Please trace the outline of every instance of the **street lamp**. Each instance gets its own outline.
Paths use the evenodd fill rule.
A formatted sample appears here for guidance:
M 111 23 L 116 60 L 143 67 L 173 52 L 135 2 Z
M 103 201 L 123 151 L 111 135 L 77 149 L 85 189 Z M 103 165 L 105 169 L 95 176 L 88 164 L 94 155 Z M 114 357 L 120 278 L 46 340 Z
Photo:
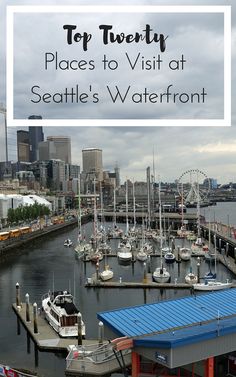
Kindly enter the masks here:
M 7 112 L 5 107 L 1 104 L 0 105 L 0 114 L 1 112 L 4 116 L 5 132 L 5 146 L 6 158 L 6 162 L 8 162 L 8 148 L 7 133 L 7 121 L 6 114 Z

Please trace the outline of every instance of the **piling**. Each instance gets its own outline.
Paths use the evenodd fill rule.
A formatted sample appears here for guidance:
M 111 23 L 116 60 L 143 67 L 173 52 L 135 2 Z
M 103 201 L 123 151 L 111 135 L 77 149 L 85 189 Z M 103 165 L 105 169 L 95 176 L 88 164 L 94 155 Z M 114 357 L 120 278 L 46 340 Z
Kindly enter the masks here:
M 144 269 L 143 282 L 144 284 L 147 283 L 147 267 L 145 261 L 143 264 Z
M 228 257 L 229 247 L 229 243 L 227 241 L 226 246 L 226 257 Z
M 104 325 L 102 321 L 101 320 L 98 324 L 98 342 L 100 346 L 103 345 L 104 337 Z
M 16 284 L 16 305 L 19 309 L 21 307 L 20 298 L 20 286 L 18 282 Z
M 30 322 L 30 318 L 29 303 L 29 295 L 27 292 L 25 296 L 26 308 L 26 322 Z
M 219 242 L 219 249 L 221 252 L 221 245 L 222 241 L 220 237 Z
M 197 281 L 199 284 L 200 280 L 200 264 L 198 261 L 197 266 Z
M 234 254 L 235 264 L 236 262 L 236 246 L 234 249 Z
M 78 345 L 82 345 L 82 318 L 81 313 L 78 313 L 77 319 L 78 323 L 77 321 L 78 333 Z
M 97 259 L 96 266 L 96 279 L 98 282 L 99 278 L 99 259 Z
M 34 330 L 34 334 L 37 334 L 38 332 L 38 324 L 37 313 L 38 315 L 37 310 L 37 303 L 34 303 L 33 306 L 33 316 Z
M 148 273 L 151 273 L 151 260 L 150 255 L 148 255 L 147 260 L 147 269 Z

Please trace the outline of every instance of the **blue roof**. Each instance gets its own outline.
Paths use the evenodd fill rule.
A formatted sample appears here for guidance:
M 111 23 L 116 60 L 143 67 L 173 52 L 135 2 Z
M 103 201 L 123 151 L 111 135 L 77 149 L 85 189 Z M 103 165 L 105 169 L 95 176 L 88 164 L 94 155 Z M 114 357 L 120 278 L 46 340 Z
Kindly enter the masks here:
M 190 296 L 179 299 L 165 301 L 103 312 L 97 314 L 98 318 L 108 327 L 120 336 L 139 337 L 139 339 L 135 339 L 135 345 L 139 345 L 144 344 L 151 347 L 154 343 L 157 347 L 157 342 L 161 342 L 162 347 L 176 347 L 180 345 L 191 343 L 208 337 L 209 339 L 217 334 L 217 336 L 224 335 L 228 332 L 236 332 L 236 289 L 230 289 L 228 290 L 208 293 L 195 296 Z M 146 338 L 141 338 L 144 334 Z

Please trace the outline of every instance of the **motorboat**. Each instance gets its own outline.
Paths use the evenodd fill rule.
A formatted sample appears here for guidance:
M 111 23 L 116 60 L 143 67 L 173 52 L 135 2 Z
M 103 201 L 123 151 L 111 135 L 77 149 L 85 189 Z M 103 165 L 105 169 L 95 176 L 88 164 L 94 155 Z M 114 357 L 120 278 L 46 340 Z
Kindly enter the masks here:
M 213 280 L 209 280 L 205 279 L 206 280 L 202 283 L 198 283 L 194 284 L 193 285 L 194 290 L 209 291 L 221 290 L 231 288 L 233 284 L 228 281 L 228 278 L 227 281 L 225 283 L 218 281 Z
M 45 318 L 57 333 L 62 337 L 78 337 L 78 316 L 80 313 L 74 303 L 73 296 L 67 291 L 55 291 L 53 292 L 49 292 L 42 297 L 42 309 L 45 314 Z M 85 338 L 85 324 L 81 319 L 82 335 Z
M 73 243 L 70 239 L 66 239 L 64 242 L 64 246 L 69 247 L 70 247 L 74 244 Z
M 112 270 L 110 269 L 109 265 L 106 265 L 104 271 L 101 272 L 100 275 L 101 280 L 106 281 L 112 279 L 114 274 Z

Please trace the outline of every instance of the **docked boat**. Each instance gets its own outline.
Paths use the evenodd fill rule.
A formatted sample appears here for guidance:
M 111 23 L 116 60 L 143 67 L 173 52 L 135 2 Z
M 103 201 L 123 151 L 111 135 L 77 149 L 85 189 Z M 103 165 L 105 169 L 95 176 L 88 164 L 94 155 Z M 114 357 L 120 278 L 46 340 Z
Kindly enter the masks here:
M 174 263 L 176 258 L 175 259 L 175 255 L 171 252 L 167 252 L 166 254 L 165 252 L 164 258 L 166 263 L 171 264 L 169 263 Z
M 162 267 L 157 267 L 153 273 L 153 280 L 158 283 L 168 283 L 170 280 L 170 274 L 167 270 L 166 268 L 161 266 Z
M 90 260 L 95 263 L 102 260 L 104 255 L 103 254 L 103 253 L 97 250 L 98 251 L 94 252 L 91 256 L 90 254 Z
M 193 284 L 193 288 L 196 290 L 203 291 L 211 291 L 227 289 L 231 288 L 233 284 L 228 281 L 228 278 L 227 281 L 225 283 L 218 281 L 212 280 L 208 280 L 206 279 L 204 283 L 199 283 Z
M 127 250 L 121 251 L 123 250 L 117 252 L 117 254 L 118 260 L 124 262 L 130 262 L 132 259 L 132 252 Z
M 162 231 L 162 226 L 161 207 L 161 194 L 160 196 L 161 189 L 161 185 L 159 181 L 159 220 L 160 240 L 160 250 L 161 254 L 160 259 L 160 266 L 155 269 L 152 276 L 154 281 L 158 283 L 168 283 L 170 280 L 170 274 L 164 266 L 163 268 L 163 258 Z
M 190 260 L 191 256 L 192 253 L 190 248 L 184 247 L 182 248 L 180 248 L 179 253 L 181 260 L 186 261 Z
M 185 277 L 185 282 L 188 284 L 194 284 L 198 283 L 198 276 L 192 272 L 192 266 L 190 266 L 190 271 Z
M 106 265 L 104 271 L 101 272 L 100 275 L 101 280 L 106 281 L 112 279 L 114 274 L 112 270 L 110 269 L 109 265 Z
M 147 253 L 145 252 L 143 248 L 140 248 L 142 249 L 138 252 L 136 258 L 137 256 L 137 260 L 142 261 L 146 261 L 148 257 Z
M 67 291 L 56 291 L 54 292 L 50 292 L 46 294 L 42 297 L 42 309 L 45 313 L 45 317 L 49 323 L 58 334 L 62 337 L 78 337 L 78 314 L 80 313 L 74 303 L 73 296 Z M 85 337 L 85 325 L 82 320 L 82 336 Z
M 66 239 L 64 242 L 64 246 L 69 247 L 70 247 L 74 244 L 73 243 L 70 239 Z

